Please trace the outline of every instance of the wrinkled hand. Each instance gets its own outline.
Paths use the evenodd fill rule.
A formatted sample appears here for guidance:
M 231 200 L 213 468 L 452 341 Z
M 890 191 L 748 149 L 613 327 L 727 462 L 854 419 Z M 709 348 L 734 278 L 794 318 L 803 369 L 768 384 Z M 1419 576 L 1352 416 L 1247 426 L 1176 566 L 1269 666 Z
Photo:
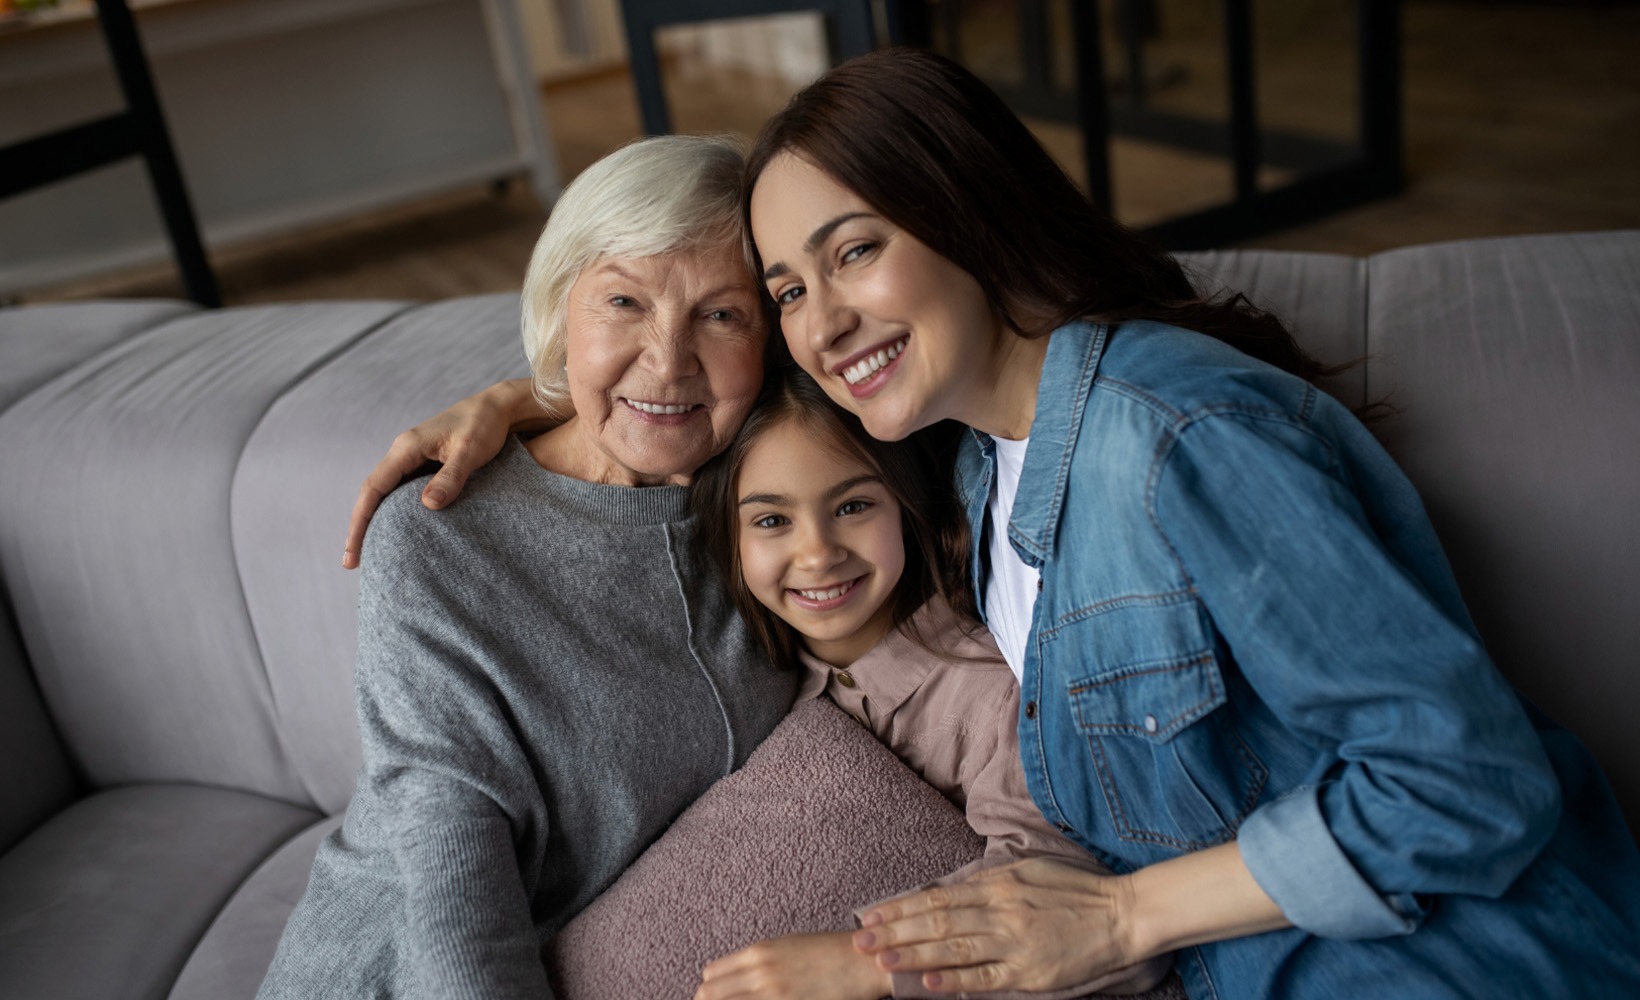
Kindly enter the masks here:
M 735 998 L 786 1000 L 876 1000 L 893 992 L 890 975 L 878 969 L 872 959 L 854 950 L 849 931 L 840 933 L 796 935 L 762 941 L 747 948 L 709 963 L 703 971 L 702 982 L 693 1000 L 731 1000 Z
M 1008 990 L 1044 991 L 1070 987 L 1125 968 L 1143 957 L 1124 938 L 1122 914 L 1131 909 L 1130 883 L 1121 877 L 1096 874 L 1050 859 L 1040 858 L 986 870 L 961 883 L 935 888 L 880 904 L 862 916 L 862 929 L 854 934 L 854 946 L 889 971 L 923 971 L 923 984 L 932 990 L 951 993 Z
M 422 503 L 433 510 L 446 506 L 462 491 L 469 474 L 499 454 L 509 433 L 513 407 L 528 390 L 526 382 L 500 383 L 460 402 L 396 437 L 387 454 L 364 479 L 351 514 L 342 564 L 347 570 L 358 567 L 367 526 L 382 500 L 406 478 L 431 460 L 442 465 L 422 493 Z

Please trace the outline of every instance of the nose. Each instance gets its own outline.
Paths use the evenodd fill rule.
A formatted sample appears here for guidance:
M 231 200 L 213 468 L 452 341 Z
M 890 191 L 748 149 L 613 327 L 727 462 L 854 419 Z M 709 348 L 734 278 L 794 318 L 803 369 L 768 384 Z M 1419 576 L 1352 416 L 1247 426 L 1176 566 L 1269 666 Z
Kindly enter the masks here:
M 806 573 L 822 573 L 840 564 L 848 558 L 847 550 L 823 527 L 810 527 L 800 532 L 794 562 L 797 567 Z
M 697 339 L 690 317 L 681 315 L 659 317 L 651 334 L 646 340 L 644 352 L 645 364 L 657 377 L 666 382 L 679 381 L 700 372 L 700 361 L 697 349 Z
M 809 300 L 804 311 L 805 326 L 803 333 L 804 344 L 817 356 L 824 355 L 858 326 L 858 315 L 835 289 L 821 282 L 815 282 L 816 287 L 805 290 Z

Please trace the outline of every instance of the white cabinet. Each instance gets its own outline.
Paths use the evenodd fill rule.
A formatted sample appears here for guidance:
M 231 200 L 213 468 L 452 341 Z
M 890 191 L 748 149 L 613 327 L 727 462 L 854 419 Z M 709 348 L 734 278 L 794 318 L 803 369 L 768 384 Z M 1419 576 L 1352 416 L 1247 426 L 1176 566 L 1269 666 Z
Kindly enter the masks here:
M 515 0 L 140 0 L 132 5 L 208 249 L 216 249 L 446 190 L 524 174 L 545 206 L 559 190 L 558 169 L 541 109 Z M 169 252 L 141 163 L 134 159 L 0 202 L 0 295 L 168 257 Z M 0 145 L 105 115 L 122 104 L 94 19 L 68 18 L 22 31 L 0 32 Z

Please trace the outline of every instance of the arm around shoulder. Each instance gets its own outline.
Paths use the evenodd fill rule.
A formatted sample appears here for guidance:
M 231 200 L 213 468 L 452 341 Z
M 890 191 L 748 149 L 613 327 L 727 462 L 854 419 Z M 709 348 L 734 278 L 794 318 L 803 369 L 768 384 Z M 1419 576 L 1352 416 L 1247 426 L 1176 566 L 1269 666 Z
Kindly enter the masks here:
M 501 382 L 459 402 L 396 437 L 386 455 L 364 479 L 351 514 L 342 565 L 347 569 L 358 568 L 367 528 L 382 500 L 412 473 L 432 461 L 441 467 L 422 490 L 422 502 L 433 510 L 446 506 L 461 493 L 471 473 L 498 455 L 509 433 L 546 429 L 564 419 L 567 414 L 548 412 L 535 397 L 528 378 Z

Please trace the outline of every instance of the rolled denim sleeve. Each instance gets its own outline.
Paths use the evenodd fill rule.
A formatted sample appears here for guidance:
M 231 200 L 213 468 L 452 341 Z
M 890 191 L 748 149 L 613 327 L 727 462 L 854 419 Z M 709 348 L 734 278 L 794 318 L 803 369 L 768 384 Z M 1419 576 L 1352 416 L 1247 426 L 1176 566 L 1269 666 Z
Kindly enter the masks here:
M 1323 430 L 1291 417 L 1238 410 L 1201 417 L 1186 424 L 1158 458 L 1152 481 L 1152 515 L 1248 684 L 1287 729 L 1317 751 L 1313 782 L 1283 798 L 1260 805 L 1237 831 L 1241 854 L 1256 880 L 1296 926 L 1324 937 L 1363 938 L 1411 932 L 1423 918 L 1419 895 L 1447 893 L 1499 896 L 1536 855 L 1559 822 L 1559 786 L 1517 696 L 1492 665 L 1473 630 L 1416 492 L 1363 428 L 1339 412 Z

